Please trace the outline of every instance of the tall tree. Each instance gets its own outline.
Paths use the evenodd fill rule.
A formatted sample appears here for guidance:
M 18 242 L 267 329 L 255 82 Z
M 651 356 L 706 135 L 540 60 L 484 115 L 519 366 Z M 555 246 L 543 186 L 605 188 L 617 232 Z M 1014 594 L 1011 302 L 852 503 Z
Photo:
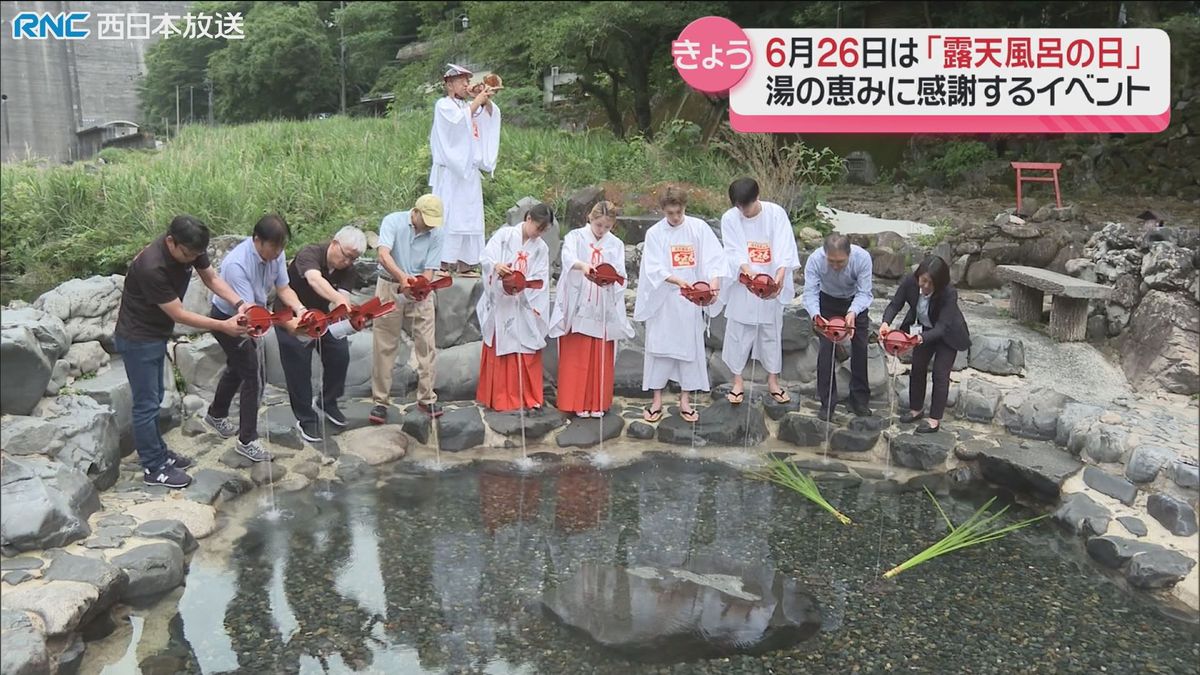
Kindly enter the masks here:
M 274 118 L 301 118 L 314 113 L 336 109 L 338 94 L 337 64 L 327 34 L 329 27 L 319 16 L 317 7 L 309 2 L 295 5 L 257 3 L 245 18 L 246 39 L 230 42 L 228 46 L 212 55 L 209 62 L 211 75 L 215 85 L 217 115 L 222 121 L 242 122 Z

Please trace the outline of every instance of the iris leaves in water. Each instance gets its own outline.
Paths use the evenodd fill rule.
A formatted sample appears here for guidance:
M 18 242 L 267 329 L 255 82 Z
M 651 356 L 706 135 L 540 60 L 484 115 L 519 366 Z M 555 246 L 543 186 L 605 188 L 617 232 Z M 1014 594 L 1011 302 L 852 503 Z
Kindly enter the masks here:
M 852 524 L 851 519 L 840 512 L 829 503 L 821 494 L 814 480 L 799 469 L 796 465 L 777 458 L 771 458 L 765 470 L 751 473 L 753 477 L 775 483 L 795 491 L 799 493 L 831 513 L 843 524 Z
M 997 522 L 1009 508 L 1007 505 L 994 514 L 986 513 L 996 498 L 990 499 L 968 519 L 960 525 L 956 526 L 951 522 L 932 493 L 926 488 L 925 490 L 945 522 L 950 531 L 944 538 L 884 574 L 883 578 L 889 578 L 915 566 L 956 550 L 985 543 L 999 539 L 1014 531 L 1025 527 L 1048 516 L 1044 515 L 1001 527 Z

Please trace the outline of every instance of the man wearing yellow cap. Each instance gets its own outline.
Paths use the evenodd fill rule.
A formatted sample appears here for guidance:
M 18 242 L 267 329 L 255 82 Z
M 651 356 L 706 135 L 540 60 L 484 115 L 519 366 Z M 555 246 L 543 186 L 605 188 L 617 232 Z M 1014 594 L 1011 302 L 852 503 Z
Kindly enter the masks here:
M 446 207 L 446 230 L 441 259 L 447 269 L 456 269 L 460 274 L 478 264 L 484 245 L 484 218 L 481 171 L 494 171 L 499 138 L 499 111 L 491 100 L 495 90 L 485 85 L 472 97 L 470 84 L 471 72 L 460 66 L 450 64 L 443 77 L 446 94 L 435 104 L 430 137 L 432 164 L 429 180 L 431 192 L 441 198 Z
M 395 301 L 398 310 L 374 320 L 372 390 L 374 405 L 368 418 L 374 424 L 385 424 L 387 420 L 393 370 L 402 328 L 407 330 L 414 344 L 418 378 L 417 402 L 420 409 L 433 418 L 442 415 L 434 392 L 435 332 L 435 303 L 432 293 L 419 300 L 412 293 L 411 284 L 421 274 L 431 282 L 440 266 L 443 238 L 443 201 L 433 194 L 425 194 L 418 199 L 411 210 L 391 213 L 382 220 L 377 251 L 378 273 L 376 296 L 384 303 Z

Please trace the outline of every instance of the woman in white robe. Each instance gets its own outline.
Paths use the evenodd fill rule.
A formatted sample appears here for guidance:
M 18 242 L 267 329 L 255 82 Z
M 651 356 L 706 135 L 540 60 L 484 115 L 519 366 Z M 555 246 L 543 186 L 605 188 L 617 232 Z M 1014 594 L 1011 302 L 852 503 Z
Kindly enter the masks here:
M 561 253 L 562 271 L 558 284 L 550 326 L 550 337 L 559 339 L 557 390 L 557 407 L 564 412 L 576 413 L 581 417 L 601 417 L 612 405 L 616 339 L 633 338 L 634 331 L 626 315 L 624 295 L 626 286 L 624 282 L 601 286 L 588 279 L 587 275 L 602 263 L 610 264 L 622 278 L 626 276 L 624 243 L 611 232 L 619 212 L 618 207 L 602 200 L 594 206 L 588 216 L 588 224 L 569 232 L 564 239 Z
M 643 411 L 646 421 L 657 422 L 662 416 L 662 390 L 671 379 L 681 386 L 680 415 L 687 422 L 697 422 L 699 415 L 690 405 L 689 392 L 710 389 L 704 343 L 707 321 L 721 312 L 721 300 L 702 308 L 682 296 L 681 290 L 701 281 L 707 282 L 717 292 L 729 275 L 723 248 L 710 227 L 702 220 L 685 215 L 686 194 L 674 187 L 665 191 L 660 203 L 666 217 L 650 228 L 646 235 L 633 318 L 646 324 L 643 389 L 653 391 L 653 403 Z
M 543 403 L 542 353 L 548 332 L 550 267 L 548 247 L 540 236 L 553 224 L 553 213 L 547 205 L 540 204 L 531 208 L 520 225 L 501 227 L 490 239 L 481 256 L 483 292 L 476 306 L 483 341 L 477 399 L 482 404 L 496 411 L 518 410 L 522 408 L 539 409 Z M 520 271 L 528 281 L 541 281 L 541 288 L 528 288 L 513 295 L 507 294 L 503 287 L 504 277 Z

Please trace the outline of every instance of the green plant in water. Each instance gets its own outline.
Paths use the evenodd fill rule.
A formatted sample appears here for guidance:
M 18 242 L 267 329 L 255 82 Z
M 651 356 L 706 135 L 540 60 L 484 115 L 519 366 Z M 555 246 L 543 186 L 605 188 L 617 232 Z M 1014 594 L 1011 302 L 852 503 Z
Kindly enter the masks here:
M 960 525 L 956 526 L 951 522 L 932 493 L 926 488 L 924 489 L 942 517 L 950 531 L 944 538 L 884 574 L 884 578 L 890 578 L 915 566 L 956 550 L 985 543 L 999 539 L 1012 532 L 1023 528 L 1046 517 L 1045 514 L 1006 526 L 997 528 L 995 522 L 1009 509 L 1007 505 L 994 514 L 987 514 L 988 510 L 996 498 L 991 498 L 968 519 Z
M 771 458 L 768 463 L 767 468 L 758 472 L 751 472 L 750 475 L 755 478 L 775 483 L 797 492 L 828 511 L 843 524 L 852 524 L 851 519 L 843 514 L 830 504 L 821 494 L 814 480 L 809 476 L 803 473 L 796 465 L 777 458 Z

